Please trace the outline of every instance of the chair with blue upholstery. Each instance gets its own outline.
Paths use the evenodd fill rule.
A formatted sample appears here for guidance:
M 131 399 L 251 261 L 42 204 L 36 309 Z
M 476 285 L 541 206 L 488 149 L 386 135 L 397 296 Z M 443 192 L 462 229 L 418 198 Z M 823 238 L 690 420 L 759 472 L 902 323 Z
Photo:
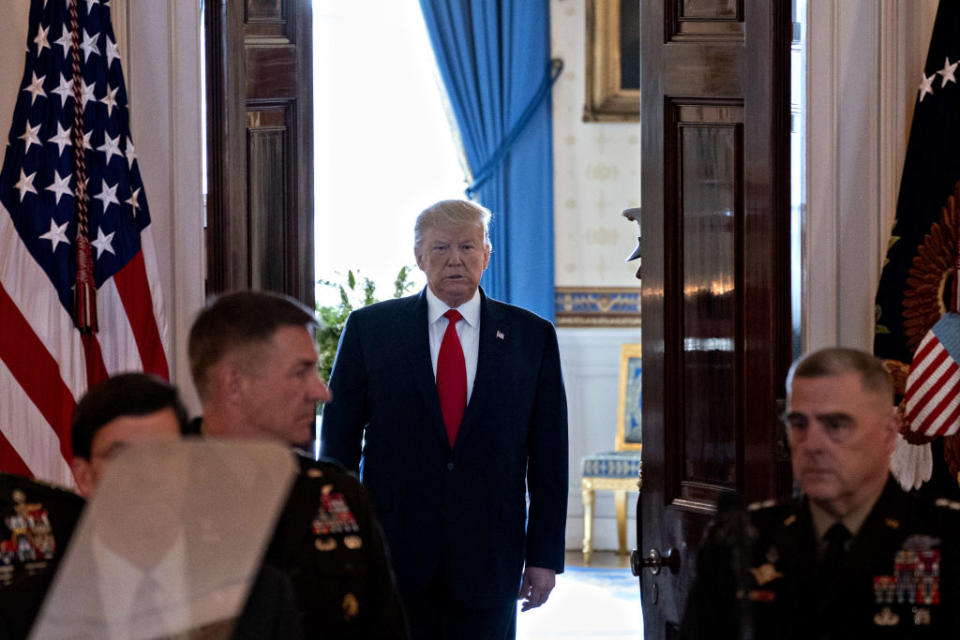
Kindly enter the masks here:
M 593 535 L 593 511 L 596 490 L 613 490 L 617 522 L 618 550 L 621 555 L 626 555 L 626 499 L 628 491 L 639 491 L 642 481 L 640 399 L 640 345 L 627 344 L 621 347 L 620 390 L 617 432 L 613 451 L 584 456 L 581 461 L 581 485 L 584 514 L 583 556 L 585 565 L 589 563 L 592 551 Z

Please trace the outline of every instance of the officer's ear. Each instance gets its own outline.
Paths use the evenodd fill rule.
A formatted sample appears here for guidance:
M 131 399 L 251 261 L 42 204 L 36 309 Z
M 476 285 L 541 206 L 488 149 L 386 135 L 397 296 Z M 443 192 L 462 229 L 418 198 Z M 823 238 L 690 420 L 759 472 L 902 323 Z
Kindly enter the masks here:
M 236 358 L 230 358 L 221 363 L 216 370 L 215 382 L 219 393 L 218 395 L 229 402 L 235 402 L 243 395 L 244 379 L 242 366 Z
M 77 492 L 82 496 L 86 498 L 90 498 L 94 490 L 96 478 L 91 464 L 88 460 L 75 456 L 71 462 L 71 467 L 77 487 Z
M 902 422 L 901 412 L 897 406 L 892 406 L 888 414 L 884 420 L 883 427 L 883 442 L 888 449 L 892 453 L 896 446 L 897 437 L 901 430 Z

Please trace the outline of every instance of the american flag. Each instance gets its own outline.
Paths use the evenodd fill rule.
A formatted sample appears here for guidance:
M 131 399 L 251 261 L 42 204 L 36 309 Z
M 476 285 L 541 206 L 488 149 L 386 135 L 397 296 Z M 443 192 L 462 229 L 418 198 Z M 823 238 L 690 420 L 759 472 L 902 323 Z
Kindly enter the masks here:
M 75 402 L 88 386 L 119 371 L 143 370 L 168 378 L 166 352 L 167 330 L 151 233 L 150 217 L 129 127 L 128 104 L 117 43 L 111 26 L 109 0 L 31 0 L 26 59 L 0 177 L 0 470 L 71 485 L 69 429 Z M 78 268 L 78 230 L 86 227 L 95 300 L 76 295 L 86 270 Z
M 960 426 L 960 348 L 960 313 L 947 313 L 942 316 L 922 340 L 914 356 L 906 386 L 905 396 L 906 414 L 910 429 L 926 439 L 955 434 Z
M 914 425 L 911 421 L 936 414 L 947 420 L 953 410 L 944 401 L 957 379 L 944 360 L 931 370 L 927 356 L 934 351 L 930 342 L 922 353 L 920 344 L 929 339 L 954 350 L 944 324 L 930 334 L 947 310 L 956 309 L 951 299 L 956 279 L 957 242 L 960 220 L 960 94 L 960 2 L 944 0 L 939 3 L 925 62 L 916 72 L 915 103 L 901 179 L 895 219 L 876 296 L 875 314 L 874 352 L 892 374 L 904 421 L 892 468 L 904 487 L 921 487 L 929 496 L 960 498 L 957 474 L 960 470 L 960 435 L 932 437 L 941 430 L 930 423 Z M 909 378 L 914 378 L 910 409 L 905 405 Z M 934 396 L 925 393 L 936 388 Z

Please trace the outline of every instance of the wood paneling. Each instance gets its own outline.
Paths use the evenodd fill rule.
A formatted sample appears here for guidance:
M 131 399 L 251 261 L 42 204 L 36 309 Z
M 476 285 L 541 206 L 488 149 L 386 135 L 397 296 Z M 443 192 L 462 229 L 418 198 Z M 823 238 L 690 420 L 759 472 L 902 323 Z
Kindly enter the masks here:
M 297 75 L 298 59 L 297 47 L 293 45 L 267 46 L 257 44 L 245 47 L 245 67 L 247 71 L 245 79 L 246 100 L 248 103 L 258 101 L 295 101 L 298 95 L 300 80 Z
M 208 237 L 208 291 L 217 292 L 243 288 L 270 289 L 290 294 L 312 307 L 314 294 L 313 229 L 313 176 L 311 4 L 309 0 L 214 0 L 207 5 L 208 151 L 209 156 Z
M 283 14 L 284 2 L 281 0 L 247 0 L 246 5 L 246 22 L 252 22 L 266 20 L 282 21 L 284 17 Z
M 738 413 L 737 398 L 739 372 L 736 354 L 739 280 L 738 255 L 739 188 L 742 184 L 741 167 L 742 147 L 740 122 L 678 119 L 674 131 L 679 166 L 672 168 L 678 175 L 680 258 L 681 271 L 679 289 L 682 344 L 675 346 L 683 358 L 681 363 L 684 452 L 684 481 L 709 482 L 734 488 Z M 686 109 L 686 116 L 716 116 L 719 109 L 702 108 Z M 727 108 L 731 116 L 743 110 Z
M 287 189 L 285 184 L 288 172 L 287 162 L 287 141 L 288 131 L 287 127 L 259 126 L 249 128 L 248 159 L 249 175 L 251 280 L 263 288 L 273 290 L 283 290 L 285 280 L 284 276 L 283 261 L 278 258 L 287 254 L 284 230 L 287 226 L 285 218 Z

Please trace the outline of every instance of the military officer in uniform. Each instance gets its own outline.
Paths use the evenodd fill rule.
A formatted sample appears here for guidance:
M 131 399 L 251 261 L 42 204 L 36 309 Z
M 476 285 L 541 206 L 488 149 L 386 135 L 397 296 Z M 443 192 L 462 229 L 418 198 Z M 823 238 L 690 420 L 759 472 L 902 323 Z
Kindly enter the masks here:
M 206 437 L 265 438 L 296 445 L 310 440 L 316 416 L 316 403 L 332 399 L 326 384 L 316 375 L 317 355 L 313 336 L 314 316 L 300 304 L 284 296 L 263 292 L 244 291 L 222 296 L 201 312 L 190 330 L 189 345 L 191 372 L 203 406 L 203 417 L 197 428 Z M 294 584 L 306 638 L 408 638 L 407 623 L 397 592 L 380 526 L 373 516 L 365 491 L 357 478 L 333 461 L 315 461 L 297 452 L 300 469 L 268 549 L 265 562 L 286 571 Z
M 0 638 L 25 638 L 36 616 L 85 503 L 83 499 L 68 490 L 8 473 L 0 473 Z
M 880 362 L 868 353 L 846 348 L 828 348 L 806 355 L 793 364 L 787 379 L 788 400 L 785 420 L 794 475 L 803 495 L 787 503 L 751 505 L 747 515 L 719 511 L 698 557 L 698 577 L 689 595 L 681 638 L 960 638 L 960 505 L 943 499 L 932 503 L 905 493 L 888 471 L 900 423 L 894 407 L 892 381 Z

